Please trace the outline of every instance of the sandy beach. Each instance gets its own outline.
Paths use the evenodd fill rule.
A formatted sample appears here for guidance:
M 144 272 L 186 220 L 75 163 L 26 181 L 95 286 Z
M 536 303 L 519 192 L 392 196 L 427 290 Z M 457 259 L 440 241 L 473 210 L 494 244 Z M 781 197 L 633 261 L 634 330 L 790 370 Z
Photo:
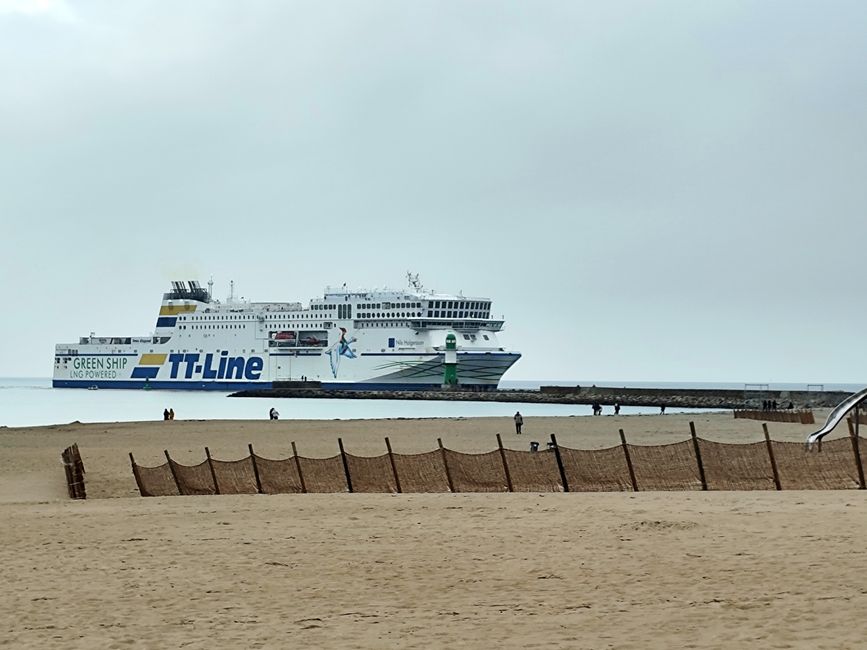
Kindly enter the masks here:
M 508 418 L 363 421 L 247 421 L 119 423 L 0 429 L 0 554 L 6 587 L 0 596 L 0 645 L 17 648 L 224 647 L 498 647 L 627 648 L 712 647 L 824 648 L 859 647 L 867 628 L 853 613 L 867 605 L 867 593 L 859 576 L 867 566 L 863 543 L 867 529 L 867 501 L 860 491 L 558 494 L 303 495 L 140 498 L 129 468 L 128 451 L 142 464 L 160 465 L 164 448 L 181 462 L 200 462 L 206 444 L 216 458 L 233 459 L 245 456 L 250 442 L 262 456 L 288 457 L 294 440 L 303 456 L 333 456 L 338 435 L 353 454 L 380 455 L 387 435 L 397 453 L 432 450 L 439 436 L 450 449 L 474 452 L 492 450 L 498 431 L 508 447 L 520 449 L 555 432 L 562 445 L 589 448 L 616 445 L 620 427 L 634 443 L 671 442 L 687 438 L 691 419 L 703 437 L 734 443 L 761 440 L 761 424 L 721 414 L 527 419 L 524 436 L 517 437 Z M 77 441 L 87 469 L 88 502 L 67 499 L 59 451 Z M 803 441 L 811 426 L 771 423 L 774 439 Z

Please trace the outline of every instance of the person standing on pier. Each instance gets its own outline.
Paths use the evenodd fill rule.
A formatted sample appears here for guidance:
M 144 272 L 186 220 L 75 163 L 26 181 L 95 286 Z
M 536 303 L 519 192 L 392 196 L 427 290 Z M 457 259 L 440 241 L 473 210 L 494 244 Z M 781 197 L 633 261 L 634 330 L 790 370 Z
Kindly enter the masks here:
M 515 424 L 516 434 L 520 435 L 522 432 L 523 418 L 519 411 L 514 415 L 514 420 Z

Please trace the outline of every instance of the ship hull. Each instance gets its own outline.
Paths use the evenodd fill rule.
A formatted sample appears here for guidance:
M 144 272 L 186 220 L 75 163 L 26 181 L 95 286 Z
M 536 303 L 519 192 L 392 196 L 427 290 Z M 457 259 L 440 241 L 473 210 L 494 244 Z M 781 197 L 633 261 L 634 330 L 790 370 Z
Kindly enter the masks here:
M 271 368 L 277 370 L 289 367 L 285 357 L 269 358 L 263 366 L 267 368 L 255 379 L 240 379 L 187 377 L 183 361 L 175 365 L 173 378 L 172 363 L 164 362 L 160 367 L 132 365 L 144 355 L 83 355 L 69 361 L 66 368 L 56 370 L 52 385 L 57 388 L 141 389 L 233 392 L 243 390 L 272 388 L 275 382 L 297 380 L 303 378 L 316 382 L 325 390 L 373 390 L 394 391 L 439 389 L 443 383 L 443 354 L 385 354 L 369 353 L 352 360 L 360 362 L 340 379 L 323 376 L 321 359 L 293 357 L 293 373 L 270 373 Z M 458 353 L 458 367 L 459 385 L 480 390 L 496 390 L 500 377 L 521 357 L 519 353 L 487 353 Z M 219 373 L 218 362 L 210 360 L 211 372 Z M 145 367 L 151 372 L 140 372 Z

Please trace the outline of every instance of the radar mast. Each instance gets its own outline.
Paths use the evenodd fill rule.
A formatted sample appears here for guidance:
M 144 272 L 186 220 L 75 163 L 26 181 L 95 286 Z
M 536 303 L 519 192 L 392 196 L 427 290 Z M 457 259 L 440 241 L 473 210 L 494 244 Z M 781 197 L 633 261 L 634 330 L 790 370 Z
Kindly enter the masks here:
M 415 290 L 421 294 L 423 291 L 423 286 L 419 279 L 419 274 L 414 274 L 408 270 L 406 274 L 408 285 Z

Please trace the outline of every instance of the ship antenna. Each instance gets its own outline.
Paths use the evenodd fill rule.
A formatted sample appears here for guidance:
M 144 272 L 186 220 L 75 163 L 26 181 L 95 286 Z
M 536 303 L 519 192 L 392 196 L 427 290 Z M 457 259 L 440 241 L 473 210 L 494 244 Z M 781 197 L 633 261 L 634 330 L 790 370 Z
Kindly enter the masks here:
M 419 279 L 419 274 L 414 274 L 407 270 L 407 277 L 408 285 L 420 293 L 423 292 L 423 287 Z
M 228 302 L 231 303 L 233 302 L 234 292 L 234 282 L 232 279 L 230 282 L 230 289 L 229 298 Z
M 211 276 L 208 283 L 209 290 L 208 291 L 208 301 L 209 303 L 212 299 L 213 295 L 213 286 L 214 282 L 213 280 L 213 276 Z

